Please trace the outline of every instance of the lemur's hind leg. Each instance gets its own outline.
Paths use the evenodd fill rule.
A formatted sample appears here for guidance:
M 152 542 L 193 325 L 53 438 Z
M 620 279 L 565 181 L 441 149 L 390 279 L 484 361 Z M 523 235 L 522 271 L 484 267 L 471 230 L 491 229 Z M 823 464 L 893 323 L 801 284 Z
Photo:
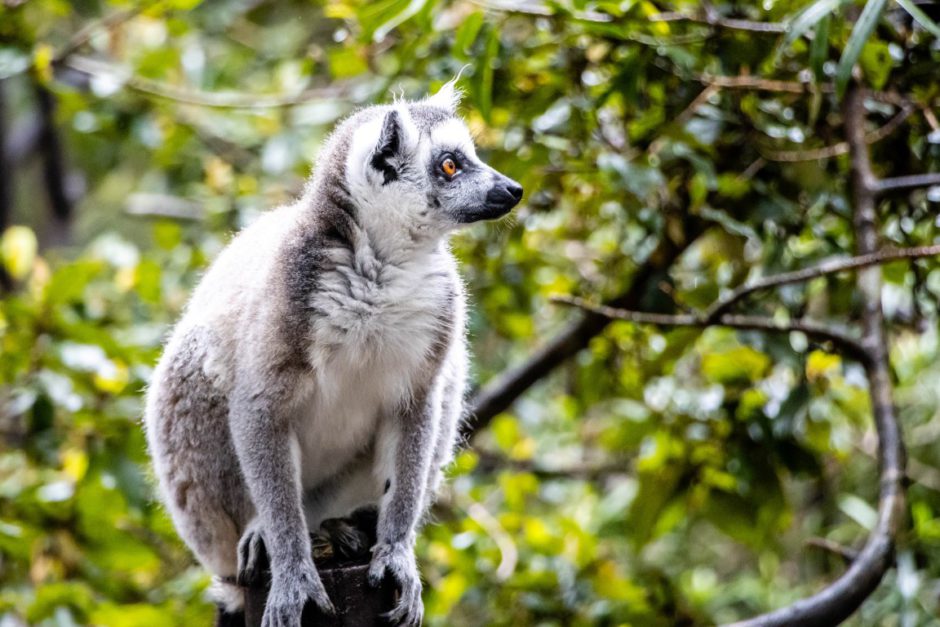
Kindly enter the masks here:
M 155 383 L 153 401 L 148 408 L 148 433 L 155 463 L 161 466 L 160 478 L 165 504 L 182 538 L 206 567 L 220 578 L 235 577 L 237 564 L 236 550 L 242 527 L 251 515 L 252 507 L 238 464 L 228 427 L 228 408 L 226 400 L 203 370 L 207 350 L 208 334 L 194 328 L 176 347 L 175 353 L 166 365 L 167 369 Z

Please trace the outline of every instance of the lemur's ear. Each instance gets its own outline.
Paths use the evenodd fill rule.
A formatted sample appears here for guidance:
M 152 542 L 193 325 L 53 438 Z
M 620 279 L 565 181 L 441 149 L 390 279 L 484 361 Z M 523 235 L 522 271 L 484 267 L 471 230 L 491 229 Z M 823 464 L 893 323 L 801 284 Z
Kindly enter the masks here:
M 383 185 L 398 179 L 398 173 L 393 162 L 399 154 L 402 145 L 403 129 L 401 120 L 398 111 L 392 110 L 385 116 L 376 146 L 370 161 L 371 166 L 382 173 L 384 177 Z
M 427 98 L 427 103 L 433 106 L 439 107 L 444 109 L 452 114 L 455 114 L 460 104 L 462 92 L 456 85 L 460 75 L 446 83 L 433 95 Z

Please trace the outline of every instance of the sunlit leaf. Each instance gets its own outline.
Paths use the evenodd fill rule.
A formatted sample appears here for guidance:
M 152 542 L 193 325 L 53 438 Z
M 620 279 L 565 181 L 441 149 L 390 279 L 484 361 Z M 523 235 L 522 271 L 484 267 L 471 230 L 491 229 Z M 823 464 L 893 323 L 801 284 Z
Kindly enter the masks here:
M 863 10 L 853 28 L 839 62 L 836 73 L 836 84 L 837 92 L 840 97 L 844 92 L 851 77 L 852 70 L 856 63 L 875 28 L 888 0 L 868 0 Z
M 7 272 L 14 278 L 20 280 L 24 278 L 30 273 L 37 255 L 38 243 L 34 233 L 30 228 L 23 226 L 12 226 L 5 230 L 0 238 L 0 257 L 2 257 L 3 265 Z

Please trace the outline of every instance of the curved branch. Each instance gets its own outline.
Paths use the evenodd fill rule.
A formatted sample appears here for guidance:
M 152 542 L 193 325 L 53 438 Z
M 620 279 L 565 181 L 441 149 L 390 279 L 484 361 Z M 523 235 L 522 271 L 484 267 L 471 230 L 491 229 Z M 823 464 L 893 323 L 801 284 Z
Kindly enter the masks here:
M 851 161 L 851 196 L 854 204 L 853 219 L 858 256 L 848 259 L 832 260 L 810 269 L 777 275 L 738 289 L 711 307 L 706 314 L 663 315 L 587 304 L 583 299 L 561 296 L 554 301 L 583 308 L 596 315 L 658 325 L 705 327 L 718 325 L 735 328 L 771 331 L 800 331 L 819 340 L 829 341 L 860 361 L 866 370 L 875 428 L 878 438 L 879 483 L 878 520 L 864 546 L 843 574 L 817 593 L 778 610 L 736 623 L 733 627 L 831 626 L 840 623 L 853 613 L 878 586 L 893 562 L 895 540 L 903 524 L 905 508 L 904 482 L 906 461 L 903 441 L 894 406 L 888 351 L 881 302 L 882 278 L 878 264 L 896 259 L 940 254 L 940 247 L 932 246 L 899 250 L 878 250 L 876 200 L 882 185 L 872 171 L 865 132 L 864 92 L 853 87 L 846 95 L 843 112 Z M 753 291 L 809 279 L 848 269 L 859 269 L 858 285 L 862 301 L 863 340 L 859 341 L 839 328 L 803 320 L 781 323 L 771 318 L 726 314 L 726 309 Z
M 897 249 L 886 249 L 868 254 L 845 258 L 834 258 L 826 260 L 813 267 L 769 276 L 753 281 L 735 289 L 709 307 L 704 314 L 705 319 L 711 321 L 715 320 L 744 298 L 756 292 L 789 284 L 803 282 L 824 276 L 855 269 L 859 269 L 902 259 L 916 259 L 940 255 L 940 244 L 936 245 Z
M 658 326 L 678 326 L 702 328 L 718 326 L 744 330 L 756 330 L 772 332 L 801 332 L 819 341 L 827 341 L 841 348 L 853 357 L 863 362 L 867 361 L 867 353 L 862 344 L 847 332 L 835 326 L 808 320 L 779 321 L 773 318 L 762 316 L 723 314 L 712 320 L 696 314 L 681 314 L 675 315 L 651 313 L 591 304 L 580 298 L 568 296 L 556 296 L 551 299 L 555 303 L 572 306 L 611 319 L 624 320 L 642 324 L 650 324 Z
M 317 88 L 310 88 L 295 94 L 250 94 L 238 92 L 210 92 L 188 89 L 131 74 L 127 69 L 87 57 L 74 54 L 63 61 L 64 65 L 78 72 L 91 76 L 108 76 L 114 78 L 135 91 L 184 104 L 216 108 L 242 109 L 279 108 L 294 106 L 315 100 L 332 99 L 347 96 L 358 83 L 349 82 L 333 84 L 327 87 Z
M 765 627 L 789 625 L 835 625 L 851 615 L 878 586 L 893 561 L 895 539 L 903 523 L 905 508 L 904 481 L 905 471 L 905 449 L 894 407 L 881 300 L 881 277 L 879 269 L 871 267 L 860 272 L 858 281 L 863 303 L 864 348 L 868 356 L 866 366 L 874 420 L 879 443 L 878 452 L 880 488 L 877 524 L 857 557 L 843 575 L 816 594 L 781 609 L 735 624 L 735 627 Z M 851 149 L 851 195 L 854 202 L 854 224 L 857 251 L 862 255 L 871 254 L 877 250 L 876 205 L 877 180 L 872 171 L 864 130 L 865 119 L 864 92 L 854 86 L 847 92 L 843 110 L 847 139 Z

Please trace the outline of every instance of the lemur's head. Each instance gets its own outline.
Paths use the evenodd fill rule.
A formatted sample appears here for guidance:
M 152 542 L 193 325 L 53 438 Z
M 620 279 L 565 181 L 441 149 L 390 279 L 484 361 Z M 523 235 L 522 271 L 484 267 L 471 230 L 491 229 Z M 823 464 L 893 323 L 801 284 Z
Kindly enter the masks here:
M 493 169 L 477 157 L 472 138 L 466 126 L 456 114 L 459 97 L 452 81 L 430 98 L 416 102 L 403 102 L 368 108 L 352 116 L 346 123 L 349 133 L 343 178 L 364 222 L 389 226 L 393 223 L 403 226 L 413 237 L 441 235 L 461 225 L 500 217 L 508 213 L 522 198 L 523 190 L 518 183 Z

